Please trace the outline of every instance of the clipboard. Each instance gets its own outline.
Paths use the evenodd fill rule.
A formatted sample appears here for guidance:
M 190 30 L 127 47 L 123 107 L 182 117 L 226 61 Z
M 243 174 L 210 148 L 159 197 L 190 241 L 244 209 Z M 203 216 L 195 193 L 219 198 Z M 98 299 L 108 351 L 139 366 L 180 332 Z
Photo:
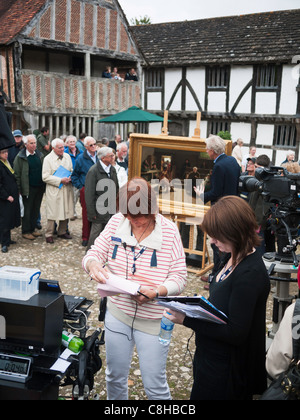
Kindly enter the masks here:
M 219 310 L 205 298 L 202 296 L 195 296 L 191 297 L 185 296 L 170 296 L 166 297 L 158 297 L 156 300 L 159 305 L 184 313 L 188 316 L 222 324 L 227 324 L 228 318 L 224 313 Z

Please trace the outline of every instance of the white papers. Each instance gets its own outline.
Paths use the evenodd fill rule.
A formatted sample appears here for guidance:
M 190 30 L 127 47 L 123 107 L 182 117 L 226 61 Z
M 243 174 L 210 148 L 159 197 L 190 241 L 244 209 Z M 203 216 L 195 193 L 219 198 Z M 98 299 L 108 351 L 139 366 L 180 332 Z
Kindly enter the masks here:
M 170 296 L 166 298 L 158 298 L 157 303 L 161 306 L 186 314 L 188 317 L 201 319 L 205 321 L 212 322 L 220 324 L 226 324 L 226 315 L 213 306 L 213 305 L 202 296 L 188 297 L 172 297 Z
M 68 349 L 66 349 L 52 366 L 50 369 L 51 370 L 63 373 L 65 373 L 69 366 L 72 363 L 67 361 L 70 355 L 76 354 Z
M 107 296 L 111 296 L 121 294 L 137 295 L 139 290 L 140 286 L 139 284 L 125 279 L 121 277 L 108 273 L 110 278 L 106 279 L 106 284 L 98 284 L 97 289 L 99 294 L 102 298 Z

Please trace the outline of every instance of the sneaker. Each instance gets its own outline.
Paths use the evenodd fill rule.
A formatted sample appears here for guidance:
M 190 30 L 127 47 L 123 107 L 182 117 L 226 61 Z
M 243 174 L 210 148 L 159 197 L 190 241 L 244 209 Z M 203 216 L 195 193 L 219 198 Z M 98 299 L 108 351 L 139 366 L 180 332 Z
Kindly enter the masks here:
M 36 237 L 29 233 L 27 234 L 22 234 L 22 237 L 25 239 L 30 240 L 34 240 L 35 238 Z

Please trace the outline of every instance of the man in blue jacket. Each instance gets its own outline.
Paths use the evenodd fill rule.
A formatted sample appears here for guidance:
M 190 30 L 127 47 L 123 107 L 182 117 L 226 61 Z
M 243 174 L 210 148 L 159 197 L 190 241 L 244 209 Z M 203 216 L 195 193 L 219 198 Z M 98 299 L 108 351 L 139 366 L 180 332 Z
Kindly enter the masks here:
M 85 179 L 87 174 L 89 170 L 98 160 L 96 150 L 97 152 L 96 141 L 93 137 L 87 136 L 84 140 L 85 151 L 77 157 L 74 169 L 71 178 L 72 183 L 76 188 L 80 190 L 80 201 L 82 208 L 82 246 L 87 246 L 90 234 L 90 222 L 88 221 L 87 214 L 85 199 Z
M 240 172 L 240 168 L 235 159 L 231 156 L 227 156 L 225 153 L 225 147 L 226 145 L 223 139 L 218 136 L 210 136 L 206 141 L 206 149 L 209 156 L 214 162 L 213 171 L 211 177 L 211 189 L 204 193 L 204 204 L 210 201 L 212 205 L 221 197 L 229 195 L 238 195 L 238 187 Z
M 214 165 L 211 177 L 211 186 L 210 190 L 204 193 L 203 199 L 204 203 L 211 202 L 212 205 L 222 197 L 230 195 L 238 195 L 238 186 L 240 174 L 240 167 L 234 157 L 225 155 L 225 150 L 226 144 L 223 139 L 216 135 L 212 135 L 206 139 L 206 150 L 210 158 L 214 161 Z M 220 261 L 220 255 L 217 247 L 213 243 L 212 247 L 214 260 L 214 267 L 211 276 L 215 274 L 218 268 Z M 195 190 L 198 195 L 202 195 L 204 191 Z M 204 276 L 200 278 L 204 281 L 208 281 L 210 279 Z

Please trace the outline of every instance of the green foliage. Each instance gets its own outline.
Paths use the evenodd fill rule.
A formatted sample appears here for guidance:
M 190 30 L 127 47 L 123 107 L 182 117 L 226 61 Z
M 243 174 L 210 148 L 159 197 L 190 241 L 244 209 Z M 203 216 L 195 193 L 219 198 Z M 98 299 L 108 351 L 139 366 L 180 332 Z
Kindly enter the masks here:
M 219 131 L 217 135 L 223 139 L 226 140 L 232 140 L 230 132 L 226 131 Z
M 146 25 L 151 24 L 151 18 L 149 16 L 145 15 L 146 16 L 142 17 L 140 15 L 139 19 L 135 17 L 136 18 L 132 18 L 130 22 L 132 26 L 133 25 L 139 26 L 142 25 Z

